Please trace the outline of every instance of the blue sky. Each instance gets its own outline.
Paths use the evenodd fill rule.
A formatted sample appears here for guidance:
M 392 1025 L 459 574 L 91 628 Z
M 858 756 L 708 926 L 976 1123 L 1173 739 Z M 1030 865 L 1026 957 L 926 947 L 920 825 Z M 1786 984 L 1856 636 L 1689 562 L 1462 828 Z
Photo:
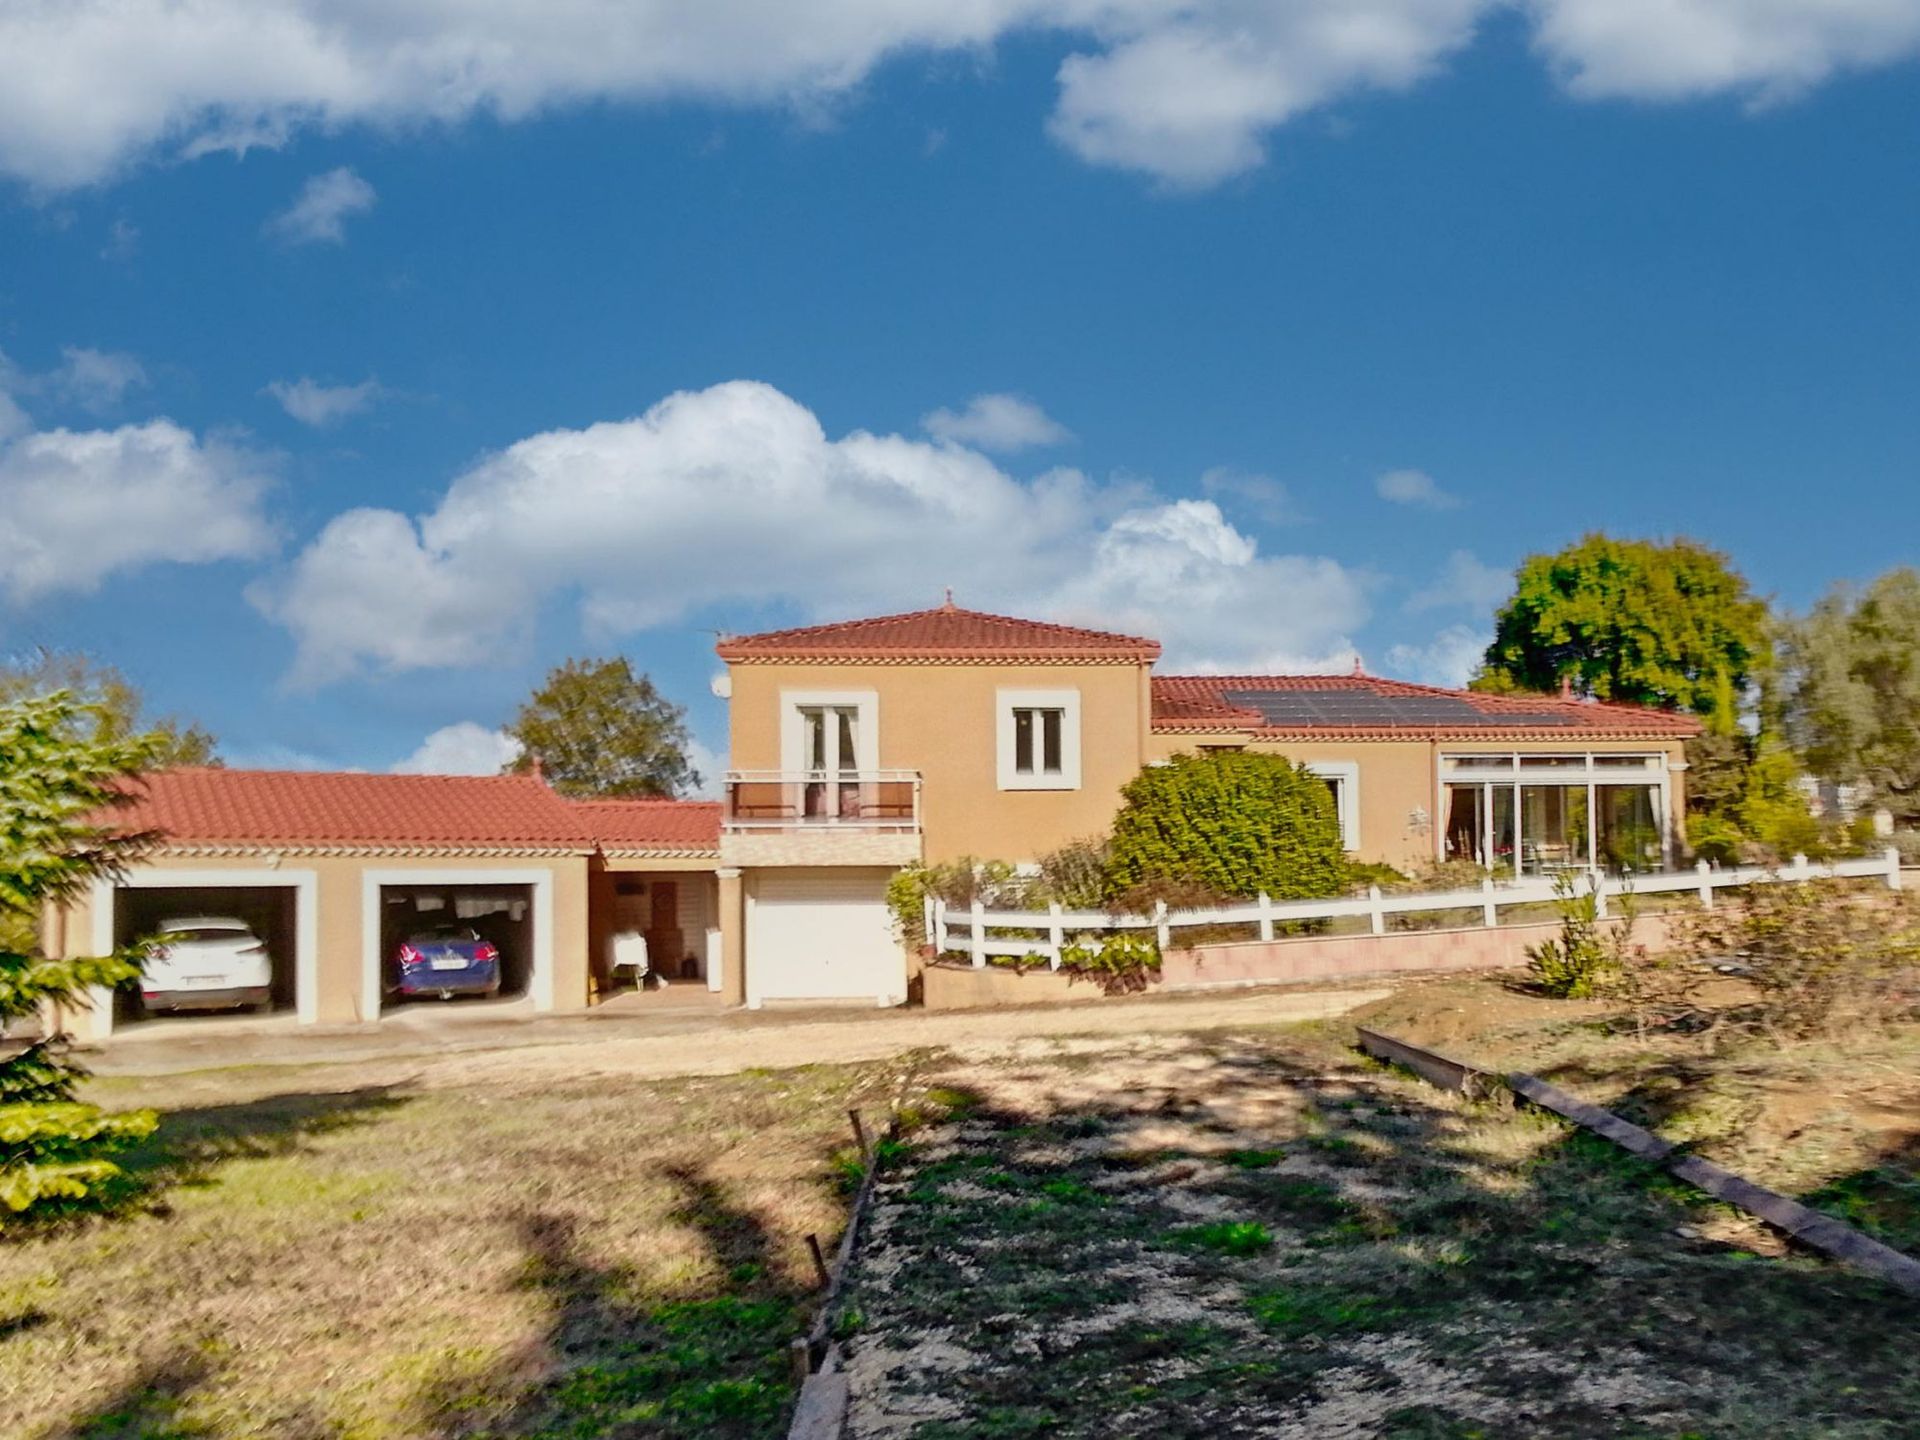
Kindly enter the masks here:
M 82 1 L 35 25 L 32 4 L 0 0 L 0 649 L 82 648 L 123 667 L 160 708 L 204 720 L 235 762 L 388 768 L 452 726 L 418 763 L 489 764 L 488 735 L 547 668 L 568 655 L 626 652 L 682 703 L 709 750 L 725 744 L 710 633 L 959 600 L 1161 635 L 1173 664 L 1233 668 L 1332 666 L 1457 680 L 1517 559 L 1594 529 L 1707 539 L 1786 605 L 1913 558 L 1920 497 L 1920 0 L 1688 0 L 1634 7 L 1589 0 L 1299 0 L 1282 6 L 1137 0 L 822 1 L 808 23 L 744 0 L 542 7 L 492 0 L 456 24 L 429 5 L 220 0 L 194 11 Z

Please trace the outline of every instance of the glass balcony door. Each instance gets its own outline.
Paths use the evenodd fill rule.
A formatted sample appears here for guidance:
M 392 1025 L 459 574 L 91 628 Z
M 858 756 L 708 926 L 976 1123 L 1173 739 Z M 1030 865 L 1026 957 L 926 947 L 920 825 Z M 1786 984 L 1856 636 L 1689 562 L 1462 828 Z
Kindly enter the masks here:
M 859 708 L 849 705 L 806 705 L 800 707 L 805 778 L 803 785 L 802 817 L 818 822 L 860 818 L 861 793 L 858 781 Z

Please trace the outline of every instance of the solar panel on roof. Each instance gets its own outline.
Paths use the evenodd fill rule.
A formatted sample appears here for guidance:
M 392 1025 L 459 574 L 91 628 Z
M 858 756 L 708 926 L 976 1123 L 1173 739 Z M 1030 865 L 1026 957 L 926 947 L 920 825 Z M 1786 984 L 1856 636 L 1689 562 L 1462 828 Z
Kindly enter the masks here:
M 1229 704 L 1259 713 L 1267 725 L 1279 728 L 1305 728 L 1355 726 L 1485 727 L 1522 725 L 1561 726 L 1573 723 L 1572 717 L 1560 712 L 1519 712 L 1487 713 L 1461 697 L 1442 695 L 1389 695 L 1367 689 L 1324 690 L 1228 691 L 1222 695 Z

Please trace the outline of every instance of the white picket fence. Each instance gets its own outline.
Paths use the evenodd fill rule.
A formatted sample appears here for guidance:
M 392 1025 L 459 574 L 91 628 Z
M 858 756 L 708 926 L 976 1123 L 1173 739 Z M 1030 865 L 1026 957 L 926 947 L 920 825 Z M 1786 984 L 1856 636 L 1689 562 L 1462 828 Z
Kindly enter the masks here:
M 1057 904 L 1034 911 L 991 910 L 978 903 L 957 909 L 931 897 L 926 901 L 925 928 L 937 952 L 966 951 L 975 967 L 984 967 L 992 956 L 1042 957 L 1057 971 L 1063 949 L 1083 936 L 1130 930 L 1153 930 L 1162 951 L 1170 947 L 1174 927 L 1257 923 L 1260 940 L 1273 941 L 1277 925 L 1309 920 L 1367 917 L 1372 935 L 1384 935 L 1388 915 L 1479 909 L 1484 927 L 1497 927 L 1500 908 L 1559 899 L 1554 877 L 1497 882 L 1490 877 L 1478 889 L 1387 895 L 1377 887 L 1351 898 L 1275 902 L 1263 893 L 1253 901 L 1207 909 L 1169 910 L 1162 902 L 1151 915 L 1118 915 L 1100 911 L 1067 911 Z M 1703 906 L 1712 908 L 1716 891 L 1740 886 L 1831 878 L 1880 878 L 1891 890 L 1902 888 L 1900 853 L 1891 847 L 1881 855 L 1818 865 L 1797 854 L 1786 868 L 1718 867 L 1702 862 L 1692 870 L 1619 877 L 1577 871 L 1605 918 L 1610 900 L 1625 895 L 1695 892 Z M 994 931 L 1040 931 L 1044 937 L 994 935 Z

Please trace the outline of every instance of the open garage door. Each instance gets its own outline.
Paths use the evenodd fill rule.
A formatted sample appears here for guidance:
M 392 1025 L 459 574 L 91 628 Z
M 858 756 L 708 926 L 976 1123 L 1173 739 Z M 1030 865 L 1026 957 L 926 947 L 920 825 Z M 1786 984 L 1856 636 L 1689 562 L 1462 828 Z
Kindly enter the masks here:
M 115 1025 L 153 1019 L 267 1010 L 292 1016 L 298 1006 L 299 889 L 293 884 L 195 885 L 139 883 L 115 886 L 112 893 L 112 942 L 116 949 L 164 932 L 190 932 L 178 950 L 191 953 L 196 943 L 193 936 L 238 935 L 243 941 L 227 945 L 208 943 L 205 961 L 150 967 L 148 978 L 121 986 L 114 995 Z M 225 973 L 219 958 L 225 949 L 235 952 L 234 964 L 247 973 Z M 263 1002 L 257 992 L 262 980 L 267 991 Z M 143 1000 L 143 986 L 153 993 Z
M 379 948 L 384 1009 L 411 999 L 470 998 L 520 999 L 530 993 L 534 959 L 534 901 L 532 885 L 507 883 L 417 883 L 379 886 L 380 925 Z M 446 950 L 450 962 L 470 943 L 474 954 L 484 954 L 480 946 L 490 947 L 497 987 L 482 984 L 466 970 L 425 971 L 412 997 L 399 993 L 399 960 L 403 946 Z M 448 978 L 445 988 L 437 988 L 433 982 L 440 974 Z
M 905 958 L 893 931 L 885 894 L 891 870 L 831 870 L 760 871 L 755 885 L 747 945 L 746 979 L 749 1004 L 767 1001 L 863 999 L 882 1004 L 902 1003 L 906 992 Z

